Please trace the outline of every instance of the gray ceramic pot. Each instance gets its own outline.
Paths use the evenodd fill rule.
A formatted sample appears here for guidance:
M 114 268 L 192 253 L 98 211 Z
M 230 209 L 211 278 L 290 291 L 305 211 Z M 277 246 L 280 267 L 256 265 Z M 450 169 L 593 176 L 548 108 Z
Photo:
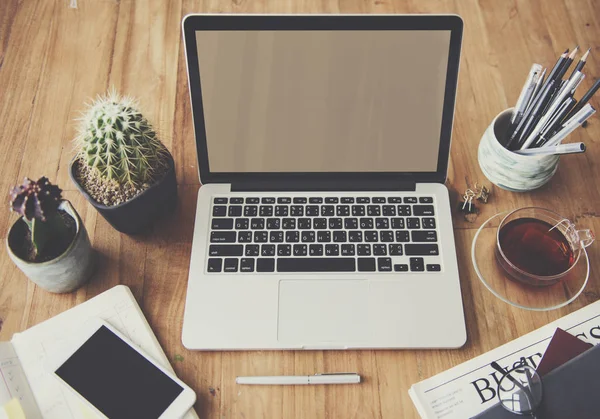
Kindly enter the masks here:
M 77 212 L 68 201 L 63 200 L 59 207 L 75 220 L 76 228 L 76 234 L 73 241 L 64 253 L 52 260 L 40 263 L 34 263 L 22 259 L 13 252 L 10 244 L 16 241 L 15 234 L 21 234 L 22 228 L 18 223 L 25 223 L 21 218 L 11 227 L 7 239 L 7 247 L 9 255 L 12 260 L 22 272 L 38 286 L 50 292 L 57 293 L 65 293 L 73 291 L 80 287 L 88 280 L 92 273 L 94 265 L 94 256 L 87 232 Z

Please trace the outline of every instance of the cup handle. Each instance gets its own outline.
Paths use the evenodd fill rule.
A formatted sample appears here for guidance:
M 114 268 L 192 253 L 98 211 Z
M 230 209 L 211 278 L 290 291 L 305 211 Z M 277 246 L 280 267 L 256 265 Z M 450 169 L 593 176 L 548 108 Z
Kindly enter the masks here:
M 577 230 L 577 234 L 580 243 L 583 248 L 587 247 L 593 243 L 595 239 L 595 235 L 592 231 L 588 229 L 583 229 L 585 230 Z

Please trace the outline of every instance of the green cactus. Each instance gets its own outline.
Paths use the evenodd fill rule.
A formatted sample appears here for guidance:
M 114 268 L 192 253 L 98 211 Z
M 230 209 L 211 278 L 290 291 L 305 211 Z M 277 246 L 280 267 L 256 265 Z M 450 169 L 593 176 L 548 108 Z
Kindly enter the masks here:
M 159 169 L 165 167 L 169 153 L 165 146 L 161 143 L 151 125 L 138 109 L 137 102 L 130 98 L 118 95 L 114 89 L 103 96 L 99 96 L 88 108 L 81 119 L 76 140 L 80 148 L 79 155 L 81 161 L 98 174 L 100 178 L 108 183 L 117 183 L 121 185 L 130 185 L 136 187 L 146 184 L 150 184 L 154 182 L 153 174 Z

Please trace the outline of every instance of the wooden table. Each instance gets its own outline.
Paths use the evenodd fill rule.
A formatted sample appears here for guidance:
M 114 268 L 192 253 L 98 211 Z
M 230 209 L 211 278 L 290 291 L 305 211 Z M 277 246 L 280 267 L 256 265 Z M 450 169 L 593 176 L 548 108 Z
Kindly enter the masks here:
M 188 0 L 150 1 L 116 0 L 1 0 L 0 7 L 0 190 L 3 195 L 25 176 L 33 178 L 45 175 L 64 189 L 64 194 L 81 214 L 101 259 L 98 271 L 88 285 L 71 295 L 53 295 L 37 288 L 11 263 L 5 250 L 0 251 L 0 340 L 9 340 L 13 333 L 26 329 L 118 284 L 130 286 L 178 375 L 198 393 L 196 408 L 202 418 L 410 418 L 418 417 L 406 390 L 413 384 L 537 328 L 600 298 L 600 242 L 589 248 L 593 274 L 584 294 L 568 307 L 549 312 L 529 312 L 506 305 L 485 289 L 473 271 L 469 248 L 478 225 L 498 211 L 533 205 L 552 208 L 583 226 L 600 231 L 599 165 L 600 121 L 596 116 L 587 127 L 572 134 L 572 141 L 585 141 L 589 150 L 583 155 L 564 157 L 553 180 L 540 190 L 525 194 L 510 193 L 494 188 L 492 198 L 474 223 L 466 222 L 459 213 L 454 215 L 455 230 L 469 342 L 460 350 L 309 352 L 187 352 L 180 341 L 196 200 L 199 183 L 180 23 L 183 16 L 189 12 L 290 13 L 459 13 L 466 21 L 448 182 L 454 209 L 467 184 L 485 180 L 479 168 L 476 155 L 479 139 L 494 115 L 515 103 L 532 61 L 551 66 L 559 53 L 578 44 L 592 50 L 581 90 L 589 88 L 593 79 L 600 77 L 600 2 L 594 0 L 510 1 L 480 0 L 396 1 L 384 0 L 312 1 Z M 74 120 L 85 101 L 112 86 L 141 100 L 142 107 L 175 157 L 180 197 L 176 214 L 142 236 L 131 237 L 115 232 L 79 194 L 68 178 L 67 167 L 73 153 Z M 235 375 L 308 374 L 321 371 L 359 371 L 365 379 L 362 385 L 298 387 L 239 387 L 234 382 Z M 0 236 L 3 241 L 16 217 L 5 207 L 0 213 Z M 591 103 L 600 107 L 599 94 Z

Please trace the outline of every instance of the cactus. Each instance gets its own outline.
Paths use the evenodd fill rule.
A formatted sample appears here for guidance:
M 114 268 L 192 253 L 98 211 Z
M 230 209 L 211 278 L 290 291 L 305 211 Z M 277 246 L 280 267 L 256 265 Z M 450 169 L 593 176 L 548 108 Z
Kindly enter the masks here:
M 63 219 L 57 211 L 61 201 L 61 190 L 58 186 L 52 185 L 46 177 L 42 177 L 36 182 L 25 177 L 24 183 L 13 188 L 10 193 L 11 202 L 11 210 L 21 215 L 31 232 L 31 237 L 36 255 L 41 254 L 49 243 L 69 234 L 69 231 Z
M 81 118 L 76 140 L 80 149 L 79 154 L 80 160 L 97 174 L 99 178 L 109 184 L 129 185 L 135 187 L 150 184 L 154 182 L 153 174 L 159 169 L 165 167 L 169 152 L 158 138 L 150 123 L 137 109 L 137 102 L 128 97 L 122 97 L 113 90 L 104 95 L 100 96 L 90 105 Z

